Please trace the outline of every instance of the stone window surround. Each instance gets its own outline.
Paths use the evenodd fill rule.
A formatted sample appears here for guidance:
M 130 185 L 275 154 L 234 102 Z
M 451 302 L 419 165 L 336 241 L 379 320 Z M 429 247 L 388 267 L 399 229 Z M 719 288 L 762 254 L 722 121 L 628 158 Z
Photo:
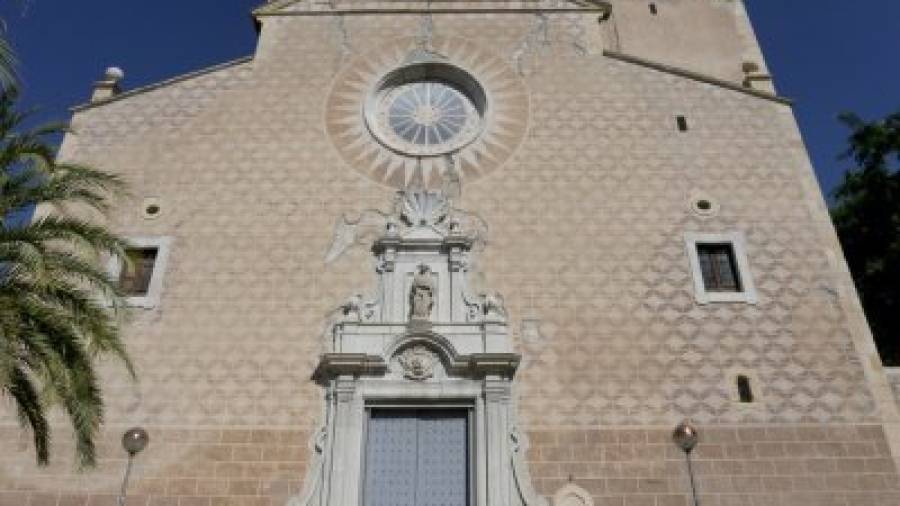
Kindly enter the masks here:
M 125 296 L 125 302 L 127 306 L 146 309 L 153 309 L 159 305 L 163 289 L 163 283 L 167 267 L 173 237 L 163 236 L 134 236 L 125 238 L 131 248 L 157 248 L 157 255 L 150 281 L 147 294 L 143 296 Z M 109 276 L 116 281 L 119 277 L 123 267 L 122 259 L 118 257 L 110 257 L 107 262 L 106 269 Z
M 754 304 L 758 303 L 758 297 L 746 253 L 746 241 L 743 232 L 708 233 L 688 232 L 685 236 L 685 241 L 694 287 L 694 293 L 696 302 L 703 305 L 714 303 L 741 303 Z M 703 244 L 728 244 L 732 246 L 741 288 L 741 292 L 714 292 L 706 290 L 700 265 L 698 251 L 698 246 Z

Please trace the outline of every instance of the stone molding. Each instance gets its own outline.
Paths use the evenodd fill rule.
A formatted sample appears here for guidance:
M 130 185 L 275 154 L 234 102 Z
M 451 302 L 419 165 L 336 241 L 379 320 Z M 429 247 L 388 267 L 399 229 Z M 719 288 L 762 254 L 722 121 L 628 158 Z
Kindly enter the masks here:
M 252 63 L 254 59 L 254 55 L 249 55 L 244 57 L 196 70 L 161 81 L 122 92 L 103 100 L 79 105 L 73 107 L 69 110 L 74 113 L 82 112 L 91 109 L 119 101 L 162 88 L 180 83 L 192 79 L 240 65 Z
M 648 68 L 727 89 L 785 105 L 793 105 L 793 99 L 779 96 L 770 92 L 740 85 L 733 82 L 682 68 L 649 60 L 617 51 L 603 50 L 603 56 L 625 62 L 642 66 Z

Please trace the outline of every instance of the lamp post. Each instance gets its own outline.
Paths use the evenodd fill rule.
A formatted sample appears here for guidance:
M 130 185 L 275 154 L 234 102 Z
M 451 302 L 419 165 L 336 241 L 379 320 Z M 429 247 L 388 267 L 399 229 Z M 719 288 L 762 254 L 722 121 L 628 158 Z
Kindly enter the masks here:
M 127 490 L 127 486 L 133 463 L 134 457 L 139 453 L 144 450 L 149 442 L 149 435 L 143 428 L 139 427 L 129 429 L 125 432 L 122 438 L 122 446 L 128 454 L 128 460 L 125 469 L 120 493 L 117 499 L 117 506 L 125 506 L 125 501 Z
M 675 428 L 672 436 L 674 442 L 685 454 L 690 482 L 693 501 L 694 506 L 699 506 L 699 500 L 697 493 L 691 458 L 691 453 L 698 443 L 699 435 L 695 426 L 689 421 L 684 421 Z

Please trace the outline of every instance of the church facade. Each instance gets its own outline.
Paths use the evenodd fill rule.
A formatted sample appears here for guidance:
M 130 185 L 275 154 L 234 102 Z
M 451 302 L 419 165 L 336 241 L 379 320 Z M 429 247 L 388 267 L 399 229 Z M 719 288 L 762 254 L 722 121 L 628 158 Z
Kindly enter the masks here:
M 594 1 L 540 0 L 288 0 L 268 2 L 254 12 L 260 39 L 255 55 L 135 90 L 120 89 L 121 72 L 107 71 L 89 103 L 77 107 L 60 156 L 121 174 L 132 186 L 111 215 L 111 226 L 131 240 L 133 265 L 108 264 L 131 296 L 125 339 L 140 378 L 136 383 L 113 363 L 104 369 L 107 416 L 97 469 L 79 472 L 68 459 L 73 451 L 61 417 L 50 468 L 37 468 L 28 436 L 5 406 L 0 409 L 0 506 L 115 505 L 127 456 L 119 440 L 128 427 L 145 427 L 151 442 L 134 460 L 126 498 L 128 506 L 691 506 L 884 506 L 900 504 L 900 409 L 875 347 L 788 100 L 777 94 L 741 0 Z M 700 436 L 689 456 L 673 442 L 673 429 L 688 420 Z

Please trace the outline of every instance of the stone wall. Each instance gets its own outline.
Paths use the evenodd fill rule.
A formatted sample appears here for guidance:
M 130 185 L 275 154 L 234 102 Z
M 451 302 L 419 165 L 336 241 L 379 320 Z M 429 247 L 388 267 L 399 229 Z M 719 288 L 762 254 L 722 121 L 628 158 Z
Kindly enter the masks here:
M 827 427 L 803 425 L 786 427 L 720 426 L 703 431 L 692 461 L 701 505 L 720 506 L 764 504 L 774 506 L 895 506 L 900 498 L 896 470 L 881 428 L 876 425 L 836 425 Z M 222 430 L 154 430 L 152 443 L 137 461 L 128 504 L 143 506 L 282 506 L 290 495 L 299 493 L 310 452 L 303 442 L 310 434 L 300 431 L 234 429 Z M 689 506 L 691 496 L 684 454 L 671 443 L 670 430 L 665 428 L 538 431 L 530 433 L 529 463 L 539 492 L 549 496 L 569 482 L 586 490 L 598 506 Z M 0 506 L 113 506 L 124 458 L 104 458 L 97 472 L 82 475 L 61 464 L 42 471 L 21 464 L 31 458 L 29 445 L 4 428 L 4 448 L 14 448 L 0 455 L 0 464 L 22 466 L 17 473 L 2 475 Z M 104 451 L 115 455 L 119 441 L 111 438 L 103 443 Z M 70 451 L 61 444 L 57 451 Z
M 304 431 L 262 429 L 164 429 L 153 427 L 149 446 L 135 461 L 127 504 L 131 506 L 282 506 L 291 494 L 299 493 L 310 452 L 306 444 L 310 434 Z M 73 449 L 61 436 L 54 450 L 57 462 L 46 470 L 32 466 L 33 450 L 22 431 L 15 429 L 0 429 L 4 451 L 0 457 L 0 463 L 6 471 L 0 477 L 0 506 L 114 506 L 126 461 L 117 434 L 125 429 L 108 427 L 107 436 L 100 444 L 101 459 L 96 470 L 84 474 L 73 468 L 66 458 Z
M 701 440 L 692 458 L 700 504 L 713 506 L 762 504 L 775 506 L 826 505 L 894 505 L 900 498 L 900 488 L 890 451 L 879 426 L 865 425 L 852 426 L 837 425 L 829 427 L 816 426 L 764 427 L 721 426 L 701 432 Z M 597 505 L 627 505 L 687 506 L 692 503 L 685 455 L 671 443 L 671 429 L 634 429 L 624 430 L 594 429 L 575 431 L 541 431 L 532 433 L 531 469 L 540 477 L 537 487 L 549 496 L 566 483 L 571 481 L 591 493 Z
M 604 505 L 685 504 L 684 462 L 669 441 L 669 428 L 685 417 L 695 420 L 705 435 L 697 454 L 698 483 L 706 505 L 897 504 L 896 477 L 881 427 L 892 414 L 879 402 L 884 376 L 869 358 L 870 340 L 790 107 L 780 101 L 603 56 L 601 45 L 582 50 L 571 35 L 598 29 L 594 18 L 555 13 L 543 21 L 532 13 L 435 14 L 430 22 L 439 46 L 486 77 L 506 79 L 508 90 L 524 90 L 524 99 L 504 97 L 520 130 L 484 148 L 485 171 L 466 172 L 458 205 L 480 215 L 489 226 L 489 244 L 479 259 L 478 278 L 504 295 L 523 361 L 516 386 L 521 425 L 532 435 L 533 476 L 547 495 L 571 478 Z M 112 225 L 125 235 L 173 237 L 160 306 L 133 313 L 125 338 L 141 379 L 134 383 L 113 363 L 104 366 L 104 393 L 108 410 L 99 470 L 77 474 L 72 470 L 66 433 L 57 434 L 53 468 L 39 470 L 10 409 L 3 410 L 0 437 L 0 462 L 0 505 L 107 504 L 118 486 L 123 459 L 118 440 L 124 427 L 141 424 L 154 439 L 135 471 L 137 505 L 280 504 L 303 480 L 309 435 L 322 423 L 323 392 L 310 378 L 324 344 L 321 337 L 329 314 L 352 294 L 374 289 L 370 251 L 359 245 L 327 266 L 324 260 L 340 215 L 389 206 L 396 188 L 374 171 L 382 161 L 355 163 L 353 148 L 375 142 L 358 132 L 335 136 L 328 102 L 353 87 L 354 67 L 378 76 L 403 49 L 414 49 L 426 16 L 357 14 L 344 16 L 266 17 L 256 58 L 78 111 L 62 155 L 122 174 L 132 185 L 133 197 L 119 203 Z M 696 304 L 685 246 L 686 232 L 744 233 L 758 304 Z M 734 379 L 740 373 L 753 378 L 757 401 L 749 406 L 736 401 Z M 700 196 L 716 203 L 716 214 L 699 214 L 691 208 Z M 142 204 L 149 197 L 161 205 L 159 217 L 145 219 Z M 678 115 L 686 116 L 689 131 L 676 130 Z M 547 21 L 547 37 L 535 39 L 535 29 Z

